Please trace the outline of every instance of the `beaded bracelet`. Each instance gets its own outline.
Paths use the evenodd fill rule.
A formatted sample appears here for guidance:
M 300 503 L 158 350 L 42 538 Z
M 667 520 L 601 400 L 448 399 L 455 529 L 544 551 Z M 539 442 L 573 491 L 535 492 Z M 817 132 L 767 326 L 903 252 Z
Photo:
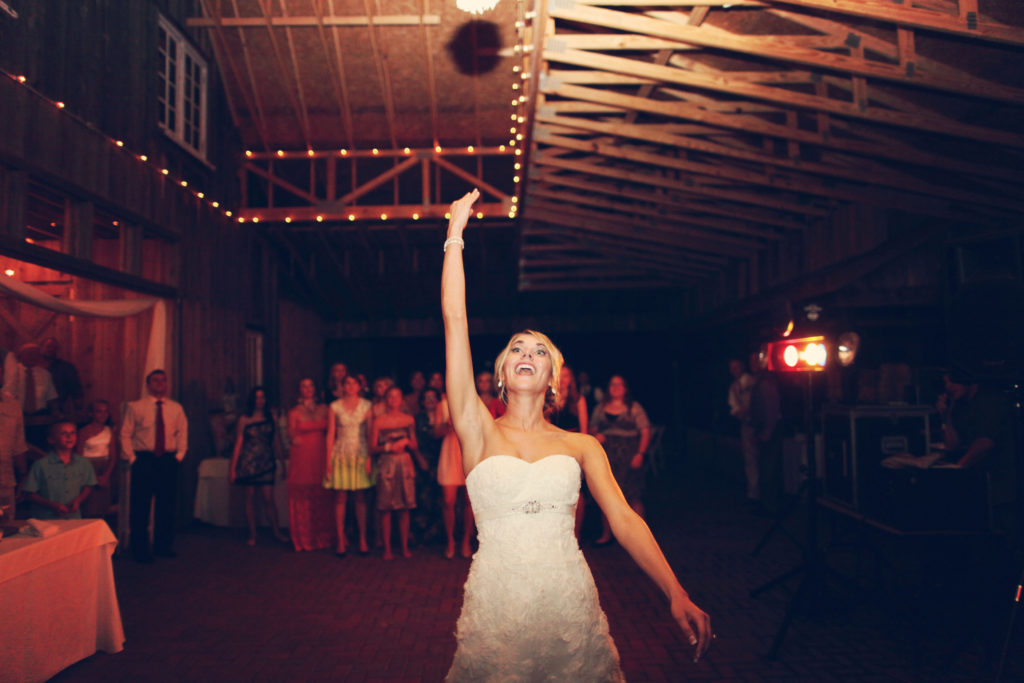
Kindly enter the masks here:
M 446 252 L 449 246 L 453 244 L 457 245 L 463 249 L 465 245 L 464 240 L 458 237 L 449 237 L 444 243 L 443 250 Z

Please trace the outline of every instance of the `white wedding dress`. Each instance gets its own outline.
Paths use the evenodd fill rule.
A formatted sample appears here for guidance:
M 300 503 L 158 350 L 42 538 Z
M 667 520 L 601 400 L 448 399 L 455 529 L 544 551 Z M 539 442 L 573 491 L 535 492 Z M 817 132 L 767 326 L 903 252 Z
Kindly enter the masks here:
M 501 454 L 483 459 L 467 476 L 466 483 L 478 526 L 479 551 L 475 554 L 465 586 L 464 601 L 456 631 L 457 649 L 447 680 L 454 682 L 583 681 L 588 682 L 623 681 L 617 651 L 609 634 L 607 620 L 600 606 L 594 581 L 574 534 L 574 510 L 580 487 L 581 471 L 576 459 L 566 455 L 551 455 L 533 463 Z

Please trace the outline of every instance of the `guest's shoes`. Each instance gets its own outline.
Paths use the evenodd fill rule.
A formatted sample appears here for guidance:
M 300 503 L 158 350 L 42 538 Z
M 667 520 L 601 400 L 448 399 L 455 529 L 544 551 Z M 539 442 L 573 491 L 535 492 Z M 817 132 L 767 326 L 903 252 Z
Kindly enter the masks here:
M 391 551 L 385 551 L 383 555 L 383 560 L 387 561 L 391 561 L 395 558 L 394 557 Z
M 346 549 L 335 550 L 335 556 L 340 559 L 344 559 L 346 557 L 347 553 Z
M 172 559 L 178 557 L 177 553 L 172 550 L 158 550 L 154 552 L 154 556 L 162 558 L 167 558 Z
M 446 559 L 452 559 L 455 554 L 455 550 L 454 543 L 450 543 L 447 547 L 444 555 Z
M 462 557 L 469 559 L 472 555 L 472 550 L 470 544 L 463 544 L 461 551 Z
M 370 551 L 368 546 L 365 541 L 360 543 L 358 553 L 362 556 L 368 556 Z

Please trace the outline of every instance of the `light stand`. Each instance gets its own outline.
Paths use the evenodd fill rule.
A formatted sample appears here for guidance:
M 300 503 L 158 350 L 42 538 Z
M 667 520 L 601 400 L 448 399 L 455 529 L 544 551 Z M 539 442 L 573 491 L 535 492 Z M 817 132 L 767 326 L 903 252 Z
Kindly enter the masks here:
M 821 595 L 824 591 L 827 570 L 823 553 L 818 543 L 817 500 L 820 488 L 817 472 L 814 447 L 813 402 L 813 380 L 814 372 L 807 372 L 804 412 L 804 425 L 807 436 L 807 478 L 800 490 L 805 491 L 807 508 L 806 537 L 803 553 L 803 561 L 797 566 L 751 591 L 750 596 L 754 597 L 802 573 L 800 585 L 788 605 L 784 616 L 766 656 L 770 659 L 776 659 L 789 627 L 798 610 L 812 603 L 814 598 Z M 777 520 L 774 530 L 782 523 Z

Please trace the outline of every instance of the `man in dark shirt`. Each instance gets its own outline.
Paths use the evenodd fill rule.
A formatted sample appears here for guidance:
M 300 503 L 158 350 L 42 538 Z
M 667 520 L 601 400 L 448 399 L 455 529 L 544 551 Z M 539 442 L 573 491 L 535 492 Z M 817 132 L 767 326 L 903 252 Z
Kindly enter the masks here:
M 1002 394 L 979 384 L 969 372 L 961 368 L 953 368 L 944 377 L 946 392 L 939 400 L 938 409 L 943 416 L 946 448 L 958 466 L 967 469 L 981 469 L 989 474 L 989 495 L 994 525 L 1012 538 L 1017 531 L 1016 504 L 1017 469 L 1012 442 L 1009 403 Z
M 58 410 L 63 417 L 73 419 L 82 410 L 84 394 L 78 371 L 74 365 L 68 361 L 58 358 L 59 345 L 56 339 L 52 337 L 48 337 L 41 342 L 41 350 L 58 396 Z

